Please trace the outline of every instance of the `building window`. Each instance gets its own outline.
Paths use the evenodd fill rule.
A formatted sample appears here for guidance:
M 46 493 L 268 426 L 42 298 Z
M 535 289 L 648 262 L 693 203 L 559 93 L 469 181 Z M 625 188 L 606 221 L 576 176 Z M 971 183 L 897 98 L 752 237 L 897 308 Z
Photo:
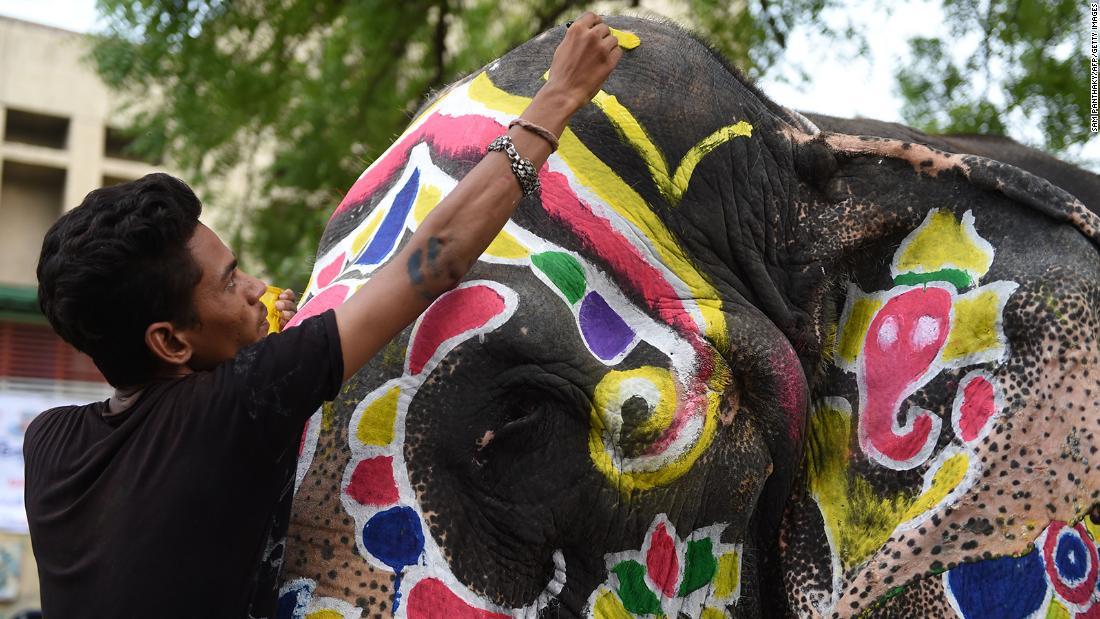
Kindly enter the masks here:
M 67 145 L 69 126 L 68 118 L 37 113 L 9 108 L 7 112 L 4 133 L 4 141 L 60 149 L 65 149 Z
M 160 163 L 135 153 L 133 149 L 134 140 L 131 134 L 121 129 L 110 127 L 105 128 L 104 153 L 106 157 L 120 159 L 150 163 Z
M 102 182 L 101 187 L 108 187 L 120 184 L 131 181 L 132 179 L 107 175 L 102 176 Z
M 4 160 L 0 190 L 0 249 L 0 285 L 34 285 L 36 281 L 35 271 L 43 237 L 49 228 L 62 212 L 66 172 L 59 169 Z

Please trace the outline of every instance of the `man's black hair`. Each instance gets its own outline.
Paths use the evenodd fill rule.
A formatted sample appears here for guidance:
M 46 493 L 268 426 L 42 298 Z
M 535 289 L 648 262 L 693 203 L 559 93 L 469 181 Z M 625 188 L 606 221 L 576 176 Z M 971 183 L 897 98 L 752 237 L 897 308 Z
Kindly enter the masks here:
M 39 306 L 56 332 L 65 340 L 91 357 L 108 382 L 117 388 L 141 385 L 153 379 L 159 364 L 144 342 L 146 328 L 154 322 L 168 321 L 183 329 L 197 324 L 198 318 L 193 305 L 193 290 L 203 274 L 186 247 L 199 222 L 201 202 L 183 181 L 163 173 L 154 173 L 137 180 L 91 191 L 79 206 L 62 216 L 46 233 L 37 269 Z

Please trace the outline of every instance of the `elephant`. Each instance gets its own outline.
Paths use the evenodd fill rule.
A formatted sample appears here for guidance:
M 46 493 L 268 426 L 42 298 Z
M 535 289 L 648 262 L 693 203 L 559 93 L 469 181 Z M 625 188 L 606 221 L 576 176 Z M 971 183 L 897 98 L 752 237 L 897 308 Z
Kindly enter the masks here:
M 265 557 L 282 575 L 277 617 L 524 617 L 937 616 L 1089 615 L 1099 612 L 1097 500 L 1097 300 L 1100 289 L 1100 219 L 1064 189 L 1010 164 L 903 139 L 829 131 L 769 99 L 708 45 L 675 24 L 630 17 L 606 18 L 626 54 L 601 91 L 575 116 L 540 175 L 541 192 L 522 200 L 515 214 L 458 287 L 444 294 L 310 419 L 303 432 L 290 522 L 273 529 Z M 445 89 L 423 107 L 400 137 L 357 179 L 330 218 L 295 323 L 341 303 L 387 261 L 541 87 L 563 27 L 549 30 Z

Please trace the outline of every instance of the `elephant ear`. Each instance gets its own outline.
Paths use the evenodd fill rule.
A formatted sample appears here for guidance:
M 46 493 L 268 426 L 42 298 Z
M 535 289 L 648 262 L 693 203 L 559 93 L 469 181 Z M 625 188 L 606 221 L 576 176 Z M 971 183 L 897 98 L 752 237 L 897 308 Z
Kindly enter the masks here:
M 794 201 L 789 258 L 810 285 L 800 291 L 821 332 L 832 336 L 811 389 L 815 401 L 806 435 L 804 487 L 797 488 L 784 528 L 785 544 L 796 562 L 828 543 L 821 581 L 795 583 L 799 592 L 815 588 L 832 609 L 866 609 L 873 600 L 888 601 L 902 616 L 930 614 L 918 589 L 904 589 L 919 580 L 941 589 L 970 573 L 952 569 L 998 557 L 1021 557 L 1031 551 L 1044 527 L 1079 521 L 1082 507 L 1093 504 L 1100 474 L 1075 453 L 1094 453 L 1100 438 L 1093 430 L 1100 327 L 1095 300 L 1100 289 L 1100 219 L 1069 193 L 1019 168 L 974 155 L 960 155 L 898 140 L 830 133 L 809 134 L 790 131 L 799 194 Z M 1000 526 L 1003 514 L 1037 524 L 1023 534 Z M 996 577 L 983 577 L 968 592 L 936 594 L 946 609 L 949 595 L 974 595 Z M 841 285 L 826 291 L 831 273 Z M 1005 570 L 1001 564 L 985 563 L 983 568 Z M 825 282 L 814 289 L 813 274 Z
M 921 221 L 931 208 L 949 206 L 966 199 L 991 208 L 1001 208 L 1007 202 L 1042 215 L 1051 220 L 1072 226 L 1100 247 L 1100 219 L 1071 194 L 1046 180 L 1014 166 L 976 155 L 950 153 L 923 145 L 894 139 L 825 132 L 810 133 L 788 130 L 794 149 L 795 169 L 808 194 L 802 202 L 806 210 L 798 215 L 807 233 L 801 237 L 810 241 L 801 251 L 816 264 L 824 264 L 845 256 L 857 255 L 866 244 L 888 239 L 892 232 L 908 231 Z M 844 233 L 824 239 L 821 234 L 826 229 Z

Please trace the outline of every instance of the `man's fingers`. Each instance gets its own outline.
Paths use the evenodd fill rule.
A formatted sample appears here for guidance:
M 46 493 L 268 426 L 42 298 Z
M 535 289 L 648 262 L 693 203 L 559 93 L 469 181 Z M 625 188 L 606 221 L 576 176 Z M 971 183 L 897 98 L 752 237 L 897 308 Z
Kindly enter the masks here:
M 575 28 L 578 29 L 588 29 L 602 22 L 599 16 L 591 12 L 586 12 L 576 19 L 571 29 Z
M 606 37 L 611 36 L 611 32 L 609 27 L 604 23 L 600 23 L 591 30 L 602 39 Z

